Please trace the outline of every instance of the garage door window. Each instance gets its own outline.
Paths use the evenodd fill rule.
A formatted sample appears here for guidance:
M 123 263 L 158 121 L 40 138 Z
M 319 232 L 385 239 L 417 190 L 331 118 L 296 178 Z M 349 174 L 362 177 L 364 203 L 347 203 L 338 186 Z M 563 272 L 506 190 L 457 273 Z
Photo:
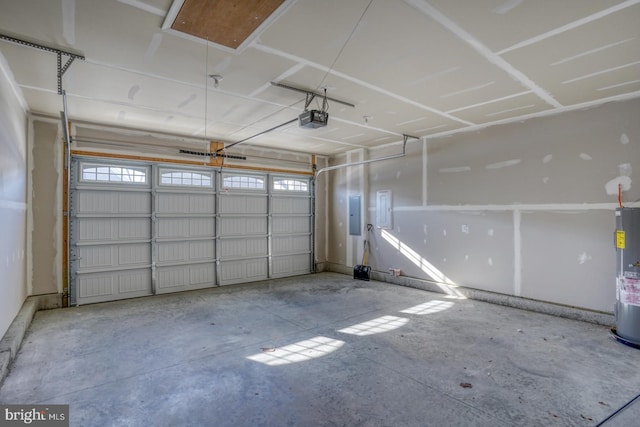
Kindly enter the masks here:
M 81 181 L 92 182 L 143 184 L 147 184 L 147 168 L 143 167 L 125 167 L 114 165 L 83 164 L 81 168 Z
M 295 179 L 291 178 L 283 177 L 276 177 L 273 181 L 273 190 L 277 191 L 298 192 L 303 192 L 307 193 L 309 190 L 308 188 L 309 184 L 308 180 Z
M 226 188 L 242 189 L 257 190 L 265 190 L 265 182 L 264 178 L 249 175 L 245 175 L 225 174 L 223 177 L 223 187 Z
M 179 170 L 160 169 L 160 184 L 164 185 L 179 186 L 202 187 L 212 187 L 212 174 L 205 172 L 195 172 Z

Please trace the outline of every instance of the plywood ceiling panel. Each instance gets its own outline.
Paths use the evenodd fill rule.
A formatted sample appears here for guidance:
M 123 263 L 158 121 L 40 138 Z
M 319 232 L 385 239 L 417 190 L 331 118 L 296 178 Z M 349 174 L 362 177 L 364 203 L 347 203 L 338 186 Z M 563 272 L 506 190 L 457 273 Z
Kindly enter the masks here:
M 234 49 L 238 48 L 285 0 L 185 0 L 182 7 L 172 25 L 172 29 L 227 47 Z

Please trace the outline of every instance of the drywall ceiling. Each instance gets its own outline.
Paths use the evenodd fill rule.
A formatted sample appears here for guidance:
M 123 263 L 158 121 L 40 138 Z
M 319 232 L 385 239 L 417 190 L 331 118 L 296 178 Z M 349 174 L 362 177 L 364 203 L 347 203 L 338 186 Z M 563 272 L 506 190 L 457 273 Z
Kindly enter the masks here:
M 62 77 L 71 119 L 165 132 L 232 143 L 260 133 L 297 117 L 304 109 L 305 95 L 271 85 L 277 82 L 321 92 L 326 88 L 328 96 L 355 104 L 353 108 L 329 101 L 329 126 L 316 129 L 299 128 L 295 122 L 249 140 L 248 144 L 326 155 L 402 141 L 402 133 L 417 136 L 440 136 L 485 126 L 640 96 L 640 0 L 322 0 L 287 0 L 237 48 L 215 44 L 170 28 L 183 2 L 167 0 L 0 0 L 0 33 L 84 55 L 86 60 L 76 60 Z M 0 66 L 9 70 L 31 111 L 59 116 L 63 101 L 57 93 L 56 55 L 0 40 Z M 222 75 L 216 87 L 209 75 Z M 315 99 L 309 108 L 318 108 L 322 101 Z

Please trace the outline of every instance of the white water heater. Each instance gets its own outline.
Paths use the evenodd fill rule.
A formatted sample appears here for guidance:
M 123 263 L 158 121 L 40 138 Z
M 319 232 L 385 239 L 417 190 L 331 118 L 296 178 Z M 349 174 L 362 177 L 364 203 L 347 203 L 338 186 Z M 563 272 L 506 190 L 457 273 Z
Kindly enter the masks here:
M 617 270 L 615 315 L 616 325 L 612 332 L 618 340 L 633 347 L 640 348 L 640 208 L 617 208 L 616 213 L 616 226 L 615 237 Z

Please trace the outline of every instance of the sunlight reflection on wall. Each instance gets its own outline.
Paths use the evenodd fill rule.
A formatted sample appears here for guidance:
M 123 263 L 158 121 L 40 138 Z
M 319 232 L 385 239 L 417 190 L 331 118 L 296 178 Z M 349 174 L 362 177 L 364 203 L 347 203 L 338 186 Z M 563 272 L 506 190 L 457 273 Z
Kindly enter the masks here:
M 443 292 L 448 295 L 448 298 L 465 299 L 467 298 L 457 289 L 457 285 L 441 271 L 417 252 L 391 234 L 386 230 L 381 230 L 381 235 L 383 239 L 393 246 L 397 250 L 410 261 L 428 275 Z

